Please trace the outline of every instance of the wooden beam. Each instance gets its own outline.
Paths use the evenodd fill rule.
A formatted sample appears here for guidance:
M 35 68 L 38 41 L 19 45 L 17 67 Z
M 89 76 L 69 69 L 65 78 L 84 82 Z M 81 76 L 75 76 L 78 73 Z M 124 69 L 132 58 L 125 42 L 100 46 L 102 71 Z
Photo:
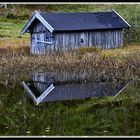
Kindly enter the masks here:
M 45 27 L 52 33 L 54 29 L 41 15 L 36 11 L 36 16 Z
M 27 30 L 36 17 L 36 12 L 34 12 L 31 17 L 25 25 L 21 31 L 21 34 L 24 34 Z
M 113 99 L 116 98 L 127 86 L 133 81 L 128 82 L 117 94 L 113 97 Z
M 132 26 L 121 16 L 113 9 L 112 10 L 114 13 L 115 11 L 115 14 L 121 18 L 130 28 Z
M 32 92 L 24 81 L 22 81 L 22 84 L 24 88 L 27 92 L 34 102 L 36 104 L 37 103 L 37 99 L 36 98 Z
M 37 102 L 36 105 L 38 105 L 50 92 L 55 88 L 53 84 L 51 84 L 41 95 L 37 98 Z
M 28 86 L 23 80 L 22 83 L 22 84 L 24 88 L 32 99 L 37 106 L 50 92 L 55 88 L 53 84 L 50 85 L 38 98 L 36 98 Z
M 21 34 L 24 34 L 32 23 L 35 19 L 36 17 L 50 32 L 52 33 L 54 29 L 41 15 L 36 11 L 35 11 L 24 27 L 21 32 Z
M 39 42 L 40 43 L 51 44 L 52 46 L 52 42 L 49 42 L 37 40 L 37 44 Z

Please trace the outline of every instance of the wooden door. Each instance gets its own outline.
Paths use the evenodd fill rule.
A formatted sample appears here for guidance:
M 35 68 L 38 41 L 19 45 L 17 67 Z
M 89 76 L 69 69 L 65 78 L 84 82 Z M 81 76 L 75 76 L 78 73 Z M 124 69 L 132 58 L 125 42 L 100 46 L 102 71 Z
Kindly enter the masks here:
M 47 32 L 45 33 L 44 34 L 44 41 L 47 42 L 43 45 L 45 45 L 45 50 L 47 53 L 50 52 L 54 52 L 54 39 L 52 33 Z
M 50 51 L 52 52 L 54 49 L 53 38 L 52 34 L 49 34 L 45 32 L 46 33 L 35 33 L 31 35 L 31 53 L 34 54 L 44 54 L 49 52 Z
M 44 33 L 35 33 L 31 35 L 31 53 L 34 54 L 45 54 L 45 44 L 43 43 L 44 39 Z

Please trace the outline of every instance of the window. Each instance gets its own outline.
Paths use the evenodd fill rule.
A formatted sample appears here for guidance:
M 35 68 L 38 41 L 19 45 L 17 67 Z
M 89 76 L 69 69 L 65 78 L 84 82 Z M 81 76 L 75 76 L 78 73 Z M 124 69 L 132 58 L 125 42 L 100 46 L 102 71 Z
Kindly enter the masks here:
M 82 37 L 81 39 L 81 43 L 84 43 L 84 39 Z
M 44 41 L 49 42 L 53 42 L 53 35 L 51 33 L 47 33 L 46 36 L 46 40 Z
M 37 36 L 37 40 L 40 40 L 40 34 L 36 34 Z
M 50 33 L 37 33 L 39 34 L 34 34 L 35 39 L 36 43 L 40 43 L 53 44 L 53 35 Z

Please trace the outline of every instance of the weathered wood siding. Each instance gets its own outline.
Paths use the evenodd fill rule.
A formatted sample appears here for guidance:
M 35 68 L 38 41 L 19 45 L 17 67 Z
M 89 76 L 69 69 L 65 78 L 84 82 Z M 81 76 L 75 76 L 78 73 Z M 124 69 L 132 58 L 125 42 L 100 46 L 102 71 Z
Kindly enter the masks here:
M 84 32 L 78 32 L 72 33 L 68 32 L 58 33 L 55 34 L 55 49 L 57 50 L 61 50 L 66 51 L 68 49 L 75 49 L 77 48 L 87 46 L 85 47 L 91 46 L 89 47 L 93 46 L 99 48 L 109 49 L 110 48 L 117 48 L 123 45 L 123 31 L 121 30 L 105 30 L 107 31 L 102 31 Z
M 36 20 L 30 29 L 31 35 L 31 42 L 30 53 L 33 54 L 46 54 L 46 53 L 54 51 L 53 48 L 54 50 L 54 43 L 50 44 L 43 43 L 41 42 L 37 42 L 40 41 L 46 41 L 46 38 L 47 34 L 51 34 L 43 25 L 42 23 Z M 52 42 L 54 41 L 52 38 Z M 53 37 L 53 34 L 52 35 Z
M 36 19 L 30 28 L 31 36 L 31 46 L 30 50 L 31 54 L 45 54 L 49 52 L 53 52 L 58 50 L 61 51 L 73 50 L 78 48 L 81 47 L 88 47 L 95 46 L 93 47 L 108 49 L 113 48 L 117 48 L 123 45 L 123 31 L 122 29 L 116 30 L 108 30 L 92 31 L 66 32 L 55 32 L 51 33 L 44 27 L 42 23 L 37 20 Z M 42 43 L 44 41 L 47 41 L 47 39 L 46 39 L 48 34 L 49 34 L 52 36 L 51 40 L 52 44 Z M 41 42 L 38 42 L 38 40 L 41 41 L 43 41 Z
M 37 19 L 35 20 L 34 21 L 31 26 L 30 29 L 32 33 L 47 32 L 45 31 L 49 32 L 48 31 L 44 25 Z

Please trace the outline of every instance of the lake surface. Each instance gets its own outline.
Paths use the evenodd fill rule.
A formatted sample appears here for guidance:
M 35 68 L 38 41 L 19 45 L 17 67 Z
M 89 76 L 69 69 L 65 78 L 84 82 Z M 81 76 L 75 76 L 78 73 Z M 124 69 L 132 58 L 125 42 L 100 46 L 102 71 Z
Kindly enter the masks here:
M 58 79 L 58 76 L 54 77 L 51 75 L 47 75 L 44 73 L 42 73 L 34 72 L 32 76 L 31 81 L 26 82 L 27 85 L 31 91 L 35 96 L 36 97 L 38 97 L 44 93 L 48 88 L 51 84 L 53 84 L 55 88 L 42 100 L 43 102 L 56 101 L 65 100 L 80 99 L 96 97 L 101 96 L 114 96 L 129 82 L 127 81 L 107 82 L 101 82 L 85 81 L 87 80 L 81 81 L 71 81 L 73 80 L 66 77 L 62 79 L 64 80 L 62 81 L 55 80 L 53 79 Z M 27 90 L 27 93 L 32 96 Z M 23 86 L 25 89 L 26 91 L 26 88 L 23 84 Z
M 56 84 L 54 82 L 54 87 L 55 87 L 43 100 L 43 102 L 56 101 L 65 100 L 80 99 L 96 97 L 103 96 L 114 96 L 128 83 L 126 82 L 118 82 L 114 83 L 110 82 L 84 82 L 78 83 L 80 82 L 76 82 L 72 83 L 66 83 Z M 35 95 L 37 97 L 39 97 L 48 87 L 49 86 L 45 84 L 47 83 L 37 82 L 31 82 L 29 87 Z
M 6 86 L 0 85 L 0 120 L 0 135 L 3 136 L 139 136 L 140 134 L 140 82 L 135 82 L 114 99 L 112 99 L 112 96 L 95 96 L 92 98 L 81 99 L 75 98 L 77 99 L 66 100 L 52 101 L 51 102 L 52 98 L 46 99 L 50 102 L 45 102 L 41 103 L 36 107 L 33 102 L 28 95 L 24 89 L 21 84 L 17 84 L 11 85 Z M 75 88 L 66 85 L 66 89 L 70 89 L 65 92 L 71 91 Z M 88 91 L 89 87 L 87 85 L 87 90 L 90 94 L 90 91 Z M 78 96 L 80 95 L 80 91 L 79 90 Z M 76 86 L 75 84 L 71 86 Z M 60 92 L 62 89 L 60 87 Z

